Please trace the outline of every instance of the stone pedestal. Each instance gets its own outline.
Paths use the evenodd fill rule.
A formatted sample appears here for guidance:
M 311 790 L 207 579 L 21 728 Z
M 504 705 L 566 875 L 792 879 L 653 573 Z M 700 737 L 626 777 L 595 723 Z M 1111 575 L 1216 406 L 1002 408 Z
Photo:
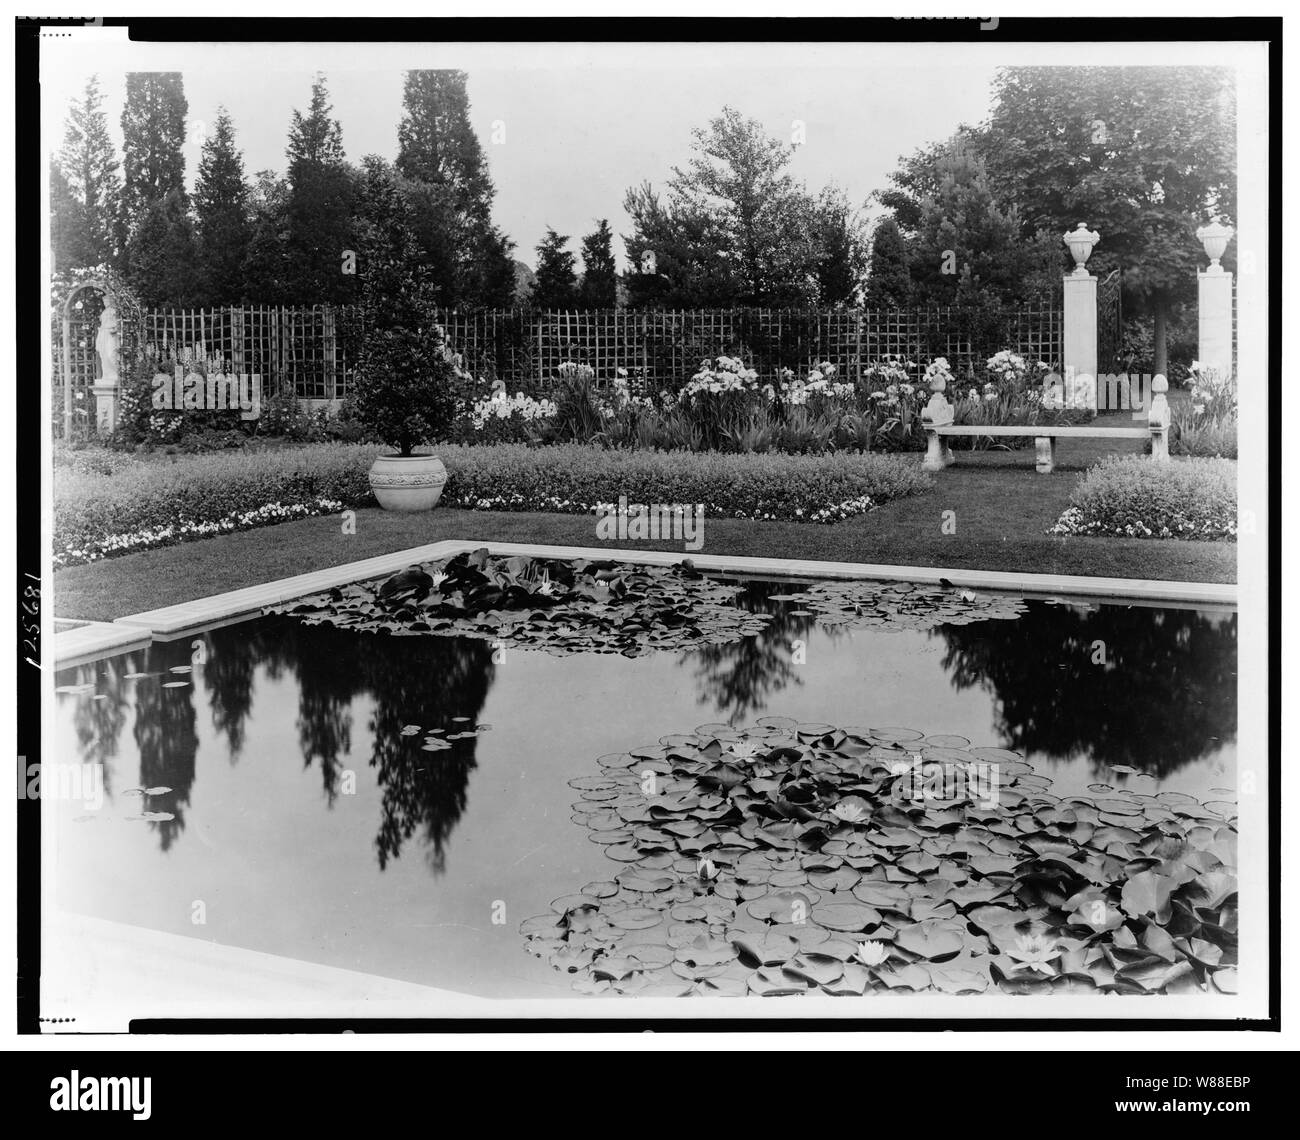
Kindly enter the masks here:
M 1097 278 L 1087 273 L 1078 271 L 1064 277 L 1063 304 L 1063 365 L 1065 369 L 1067 401 L 1070 394 L 1071 379 L 1082 376 L 1095 377 L 1097 373 Z
M 1213 265 L 1209 270 L 1198 272 L 1198 343 L 1197 358 L 1202 365 L 1214 367 L 1222 379 L 1226 379 L 1232 374 L 1232 297 L 1233 279 L 1231 274 Z
M 117 416 L 118 388 L 116 384 L 95 383 L 90 389 L 95 399 L 96 411 L 96 426 L 97 434 L 102 437 L 107 436 L 115 429 Z
M 946 380 L 938 375 L 931 383 L 932 396 L 921 414 L 922 425 L 927 435 L 927 451 L 922 463 L 922 468 L 927 471 L 939 471 L 952 464 L 954 459 L 946 440 L 935 431 L 936 427 L 952 425 L 954 417 L 954 409 L 945 396 Z
M 1168 446 L 1168 433 L 1171 421 L 1171 416 L 1166 395 L 1168 385 L 1166 377 L 1162 374 L 1157 374 L 1152 381 L 1152 402 L 1148 414 L 1148 425 L 1151 435 L 1151 457 L 1154 462 L 1167 464 L 1170 460 Z

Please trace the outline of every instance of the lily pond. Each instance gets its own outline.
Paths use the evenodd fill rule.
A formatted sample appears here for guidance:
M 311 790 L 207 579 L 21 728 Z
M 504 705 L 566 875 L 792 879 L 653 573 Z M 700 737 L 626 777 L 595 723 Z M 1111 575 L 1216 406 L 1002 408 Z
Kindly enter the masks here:
M 484 997 L 738 996 L 1111 993 L 1147 995 L 1236 992 L 1236 613 L 1042 599 L 891 582 L 772 582 L 704 577 L 689 562 L 668 568 L 491 557 L 483 550 L 287 604 L 256 618 L 59 671 L 55 759 L 102 771 L 102 804 L 69 797 L 51 805 L 57 905 L 72 912 Z

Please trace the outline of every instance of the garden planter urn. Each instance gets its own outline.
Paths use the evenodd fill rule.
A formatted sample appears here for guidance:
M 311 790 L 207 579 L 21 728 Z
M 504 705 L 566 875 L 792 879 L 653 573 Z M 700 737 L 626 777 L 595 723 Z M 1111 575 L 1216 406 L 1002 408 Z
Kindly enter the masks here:
M 369 469 L 369 482 L 377 500 L 384 509 L 402 512 L 417 512 L 431 510 L 440 499 L 447 477 L 445 466 L 437 456 L 426 454 L 407 457 L 395 455 L 380 455 Z

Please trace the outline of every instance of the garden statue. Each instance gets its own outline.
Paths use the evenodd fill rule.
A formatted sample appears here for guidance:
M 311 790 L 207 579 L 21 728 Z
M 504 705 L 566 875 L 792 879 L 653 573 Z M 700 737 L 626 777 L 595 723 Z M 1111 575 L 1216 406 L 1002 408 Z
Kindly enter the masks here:
M 118 385 L 118 323 L 116 310 L 111 299 L 106 298 L 99 325 L 95 346 L 100 362 L 100 376 L 97 384 L 105 387 Z

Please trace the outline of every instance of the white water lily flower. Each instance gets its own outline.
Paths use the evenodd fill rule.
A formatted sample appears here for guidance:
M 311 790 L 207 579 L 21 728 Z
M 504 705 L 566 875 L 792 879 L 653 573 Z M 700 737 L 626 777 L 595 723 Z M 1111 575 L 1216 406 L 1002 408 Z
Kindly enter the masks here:
M 536 584 L 534 591 L 547 597 L 553 595 L 555 588 L 553 581 L 547 577 L 543 577 L 540 582 Z
M 702 857 L 698 860 L 697 867 L 697 872 L 700 879 L 704 881 L 709 881 L 717 877 L 719 873 L 717 866 L 708 858 Z
M 1054 948 L 1052 943 L 1041 935 L 1022 935 L 1017 940 L 1016 948 L 1008 951 L 1009 956 L 1017 961 L 1021 967 L 1050 976 L 1055 972 L 1050 962 L 1061 955 L 1061 950 Z
M 730 748 L 730 753 L 736 758 L 743 761 L 753 761 L 762 750 L 761 746 L 756 742 L 748 740 L 733 742 Z
M 441 587 L 442 582 L 446 581 L 448 577 L 446 573 L 439 571 L 431 574 L 432 582 L 432 588 L 437 589 Z
M 866 801 L 857 796 L 850 796 L 841 800 L 832 807 L 831 811 L 833 815 L 845 822 L 855 824 L 866 820 L 870 813 Z
M 884 942 L 869 940 L 859 944 L 854 956 L 862 964 L 869 967 L 877 967 L 884 963 L 889 955 L 889 948 Z

